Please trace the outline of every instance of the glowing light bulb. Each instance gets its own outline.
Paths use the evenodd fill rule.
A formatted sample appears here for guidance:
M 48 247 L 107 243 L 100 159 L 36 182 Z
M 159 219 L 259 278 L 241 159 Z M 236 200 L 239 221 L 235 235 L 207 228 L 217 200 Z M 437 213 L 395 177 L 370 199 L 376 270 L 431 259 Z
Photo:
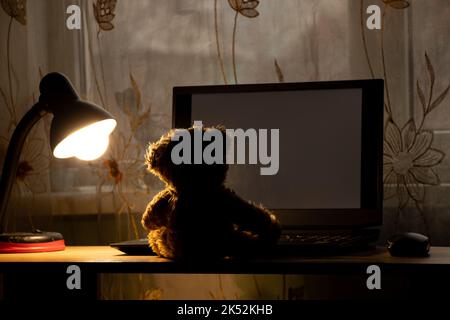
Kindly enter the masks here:
M 109 136 L 116 126 L 117 122 L 113 119 L 109 119 L 105 120 L 99 121 L 84 127 L 74 132 L 67 137 L 56 146 L 53 153 L 56 158 L 65 158 L 76 157 L 79 159 L 87 161 L 96 159 L 102 155 L 107 150 L 109 142 Z

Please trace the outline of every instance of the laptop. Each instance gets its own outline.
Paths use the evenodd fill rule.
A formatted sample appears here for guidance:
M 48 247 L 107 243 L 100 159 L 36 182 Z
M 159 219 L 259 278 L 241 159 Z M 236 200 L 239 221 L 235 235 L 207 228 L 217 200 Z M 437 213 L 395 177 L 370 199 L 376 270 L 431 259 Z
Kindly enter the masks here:
M 380 79 L 365 80 L 231 85 L 174 87 L 173 92 L 173 128 L 188 128 L 196 121 L 202 121 L 203 126 L 223 125 L 227 128 L 248 130 L 279 129 L 277 174 L 261 175 L 262 164 L 230 164 L 226 184 L 244 198 L 261 204 L 275 212 L 282 226 L 282 233 L 278 245 L 273 249 L 275 253 L 302 254 L 337 254 L 365 248 L 377 241 L 382 221 L 382 210 L 383 98 L 384 82 Z M 146 239 L 112 245 L 124 252 L 133 248 L 138 251 L 140 247 L 147 245 Z

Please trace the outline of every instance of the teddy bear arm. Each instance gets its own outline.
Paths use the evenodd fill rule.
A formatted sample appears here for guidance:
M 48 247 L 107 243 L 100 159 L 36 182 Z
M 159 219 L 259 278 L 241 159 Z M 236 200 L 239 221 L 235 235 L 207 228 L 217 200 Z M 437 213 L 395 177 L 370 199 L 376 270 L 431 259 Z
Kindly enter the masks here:
M 234 205 L 232 205 L 233 219 L 240 230 L 257 236 L 258 240 L 270 242 L 274 242 L 280 237 L 281 229 L 278 220 L 275 215 L 264 207 L 251 202 L 240 199 L 237 195 L 233 194 L 232 197 Z
M 155 196 L 147 206 L 142 218 L 141 222 L 144 227 L 149 230 L 154 230 L 163 226 L 167 226 L 170 213 L 171 209 L 171 205 L 172 193 L 168 190 L 163 190 Z
M 279 237 L 281 232 L 281 228 L 277 219 L 275 215 L 266 209 L 257 205 L 253 204 L 249 204 L 249 209 L 246 214 L 243 215 L 239 224 L 243 231 L 249 232 L 258 236 L 258 240 L 265 242 L 275 242 Z

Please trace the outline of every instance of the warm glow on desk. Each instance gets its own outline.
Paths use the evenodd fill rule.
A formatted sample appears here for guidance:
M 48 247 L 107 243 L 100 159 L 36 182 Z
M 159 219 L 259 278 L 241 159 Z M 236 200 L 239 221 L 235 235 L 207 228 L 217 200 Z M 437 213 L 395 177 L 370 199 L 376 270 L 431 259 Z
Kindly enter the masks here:
M 75 157 L 81 160 L 87 161 L 96 159 L 102 155 L 107 150 L 109 142 L 109 136 L 116 126 L 117 122 L 113 119 L 108 119 L 96 122 L 74 132 L 67 137 L 56 146 L 53 153 L 56 158 L 66 158 Z

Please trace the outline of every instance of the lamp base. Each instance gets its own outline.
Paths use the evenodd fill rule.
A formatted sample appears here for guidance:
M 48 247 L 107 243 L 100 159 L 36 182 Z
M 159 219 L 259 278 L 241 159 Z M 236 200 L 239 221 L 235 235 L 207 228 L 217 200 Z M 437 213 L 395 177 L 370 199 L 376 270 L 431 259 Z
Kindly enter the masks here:
M 46 232 L 38 231 L 33 233 L 22 232 L 6 233 L 0 234 L 0 253 L 25 253 L 40 252 L 61 251 L 65 249 L 65 244 L 62 234 L 55 232 Z

